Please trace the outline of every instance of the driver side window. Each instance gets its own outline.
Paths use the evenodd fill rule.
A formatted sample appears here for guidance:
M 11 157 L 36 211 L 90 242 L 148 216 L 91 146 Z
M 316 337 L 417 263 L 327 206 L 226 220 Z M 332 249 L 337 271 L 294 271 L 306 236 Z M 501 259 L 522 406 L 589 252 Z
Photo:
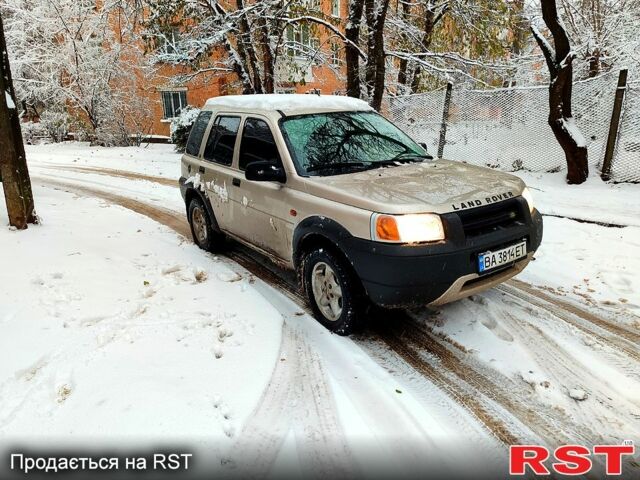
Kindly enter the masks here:
M 257 161 L 267 161 L 281 166 L 281 161 L 276 143 L 269 126 L 265 121 L 255 118 L 247 118 L 245 122 L 241 140 L 239 164 L 240 170 L 245 170 L 248 164 Z

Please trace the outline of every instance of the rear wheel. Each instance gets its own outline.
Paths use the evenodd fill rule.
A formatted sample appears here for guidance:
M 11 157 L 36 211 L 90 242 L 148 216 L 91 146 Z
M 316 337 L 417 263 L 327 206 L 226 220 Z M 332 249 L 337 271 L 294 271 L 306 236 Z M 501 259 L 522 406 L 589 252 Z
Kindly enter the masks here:
M 325 249 L 320 248 L 311 252 L 304 258 L 303 271 L 304 288 L 315 317 L 320 323 L 333 332 L 342 335 L 350 335 L 359 325 L 366 307 L 366 301 L 361 284 L 355 274 L 347 263 L 337 255 Z
M 214 230 L 213 224 L 203 203 L 199 198 L 193 198 L 189 204 L 188 213 L 188 218 L 194 242 L 201 248 L 211 252 L 218 251 L 221 247 L 224 241 L 224 235 Z

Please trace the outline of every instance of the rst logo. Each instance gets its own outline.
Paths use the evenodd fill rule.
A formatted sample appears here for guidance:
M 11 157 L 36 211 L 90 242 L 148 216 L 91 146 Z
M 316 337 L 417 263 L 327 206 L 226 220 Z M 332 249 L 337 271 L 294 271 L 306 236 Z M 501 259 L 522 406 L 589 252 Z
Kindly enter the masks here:
M 622 458 L 626 456 L 635 454 L 635 446 L 632 441 L 626 441 L 621 445 L 595 445 L 592 450 L 582 445 L 568 445 L 557 447 L 553 453 L 554 460 L 550 460 L 550 452 L 546 447 L 535 445 L 510 445 L 509 468 L 510 475 L 523 475 L 530 473 L 543 476 L 551 474 L 550 467 L 556 474 L 567 475 L 584 475 L 592 470 L 594 456 L 603 456 L 606 475 L 622 475 Z

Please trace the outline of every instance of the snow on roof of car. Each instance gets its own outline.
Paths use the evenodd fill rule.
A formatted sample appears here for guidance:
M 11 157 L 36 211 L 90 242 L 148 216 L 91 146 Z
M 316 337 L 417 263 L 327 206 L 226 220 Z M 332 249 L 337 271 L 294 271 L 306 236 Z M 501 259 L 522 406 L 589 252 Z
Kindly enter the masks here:
M 206 106 L 248 110 L 281 111 L 286 114 L 311 113 L 317 111 L 368 111 L 373 109 L 365 101 L 346 96 L 307 94 L 256 94 L 252 95 L 237 95 L 221 96 L 210 99 L 206 102 Z

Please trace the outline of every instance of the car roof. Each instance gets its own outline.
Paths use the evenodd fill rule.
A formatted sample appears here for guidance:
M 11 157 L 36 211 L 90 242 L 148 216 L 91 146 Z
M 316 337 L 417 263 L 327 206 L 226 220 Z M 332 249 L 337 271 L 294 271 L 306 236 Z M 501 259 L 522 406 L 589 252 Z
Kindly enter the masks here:
M 346 111 L 369 111 L 373 110 L 365 101 L 347 96 L 307 94 L 255 94 L 251 95 L 232 95 L 215 97 L 208 100 L 205 105 L 206 110 L 218 110 L 223 108 L 260 113 L 280 112 L 286 115 L 292 115 L 327 112 Z

